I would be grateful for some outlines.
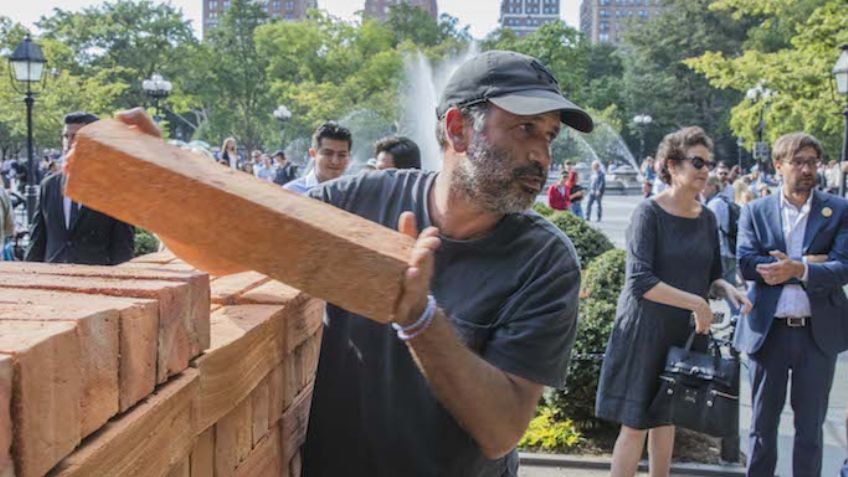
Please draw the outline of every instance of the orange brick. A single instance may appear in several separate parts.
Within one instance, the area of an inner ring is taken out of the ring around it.
[[[156,299],[159,304],[159,347],[157,361],[157,382],[163,382],[169,377],[187,368],[189,360],[201,352],[202,328],[208,320],[209,312],[208,302],[205,298],[208,291],[184,282],[160,280],[148,280],[17,273],[1,273],[0,278],[0,286],[77,292],[126,297]]]
[[[79,312],[94,311],[107,307],[118,311],[120,323],[119,344],[120,361],[118,374],[119,386],[119,411],[123,412],[153,391],[156,377],[156,361],[158,334],[158,303],[153,300],[104,296],[98,296],[95,301],[87,294],[27,289],[0,288],[0,303],[27,306],[46,306],[52,304],[61,311],[75,311]]]
[[[190,462],[188,458],[186,458],[170,469],[166,477],[190,477]]]
[[[289,464],[289,477],[300,477],[302,472],[302,468],[301,453],[299,448],[293,455]]]
[[[14,473],[13,462],[11,458],[12,430],[11,402],[12,398],[13,362],[11,356],[0,355],[0,477],[14,477]]]
[[[248,397],[235,406],[235,408],[215,425],[215,477],[228,477],[234,475],[234,471],[248,456],[252,448],[252,441],[251,432],[252,426],[251,399]]]
[[[133,258],[130,262],[135,263],[167,264],[176,260],[176,256],[172,252],[168,250],[162,250],[164,251],[144,255]]]
[[[97,434],[64,460],[50,473],[50,477],[82,477],[105,476],[138,477],[160,477],[167,474],[175,463],[181,462],[189,453],[196,438],[195,424],[193,418],[193,407],[195,402],[198,380],[197,371],[189,369],[157,389],[155,393],[127,413],[109,423]]]
[[[212,327],[212,344],[210,349],[194,363],[200,372],[201,383],[198,407],[199,428],[204,429],[217,422],[232,409],[234,405],[247,397],[282,359],[284,339],[284,319],[288,316],[284,307],[264,305],[227,306],[215,311],[211,319]]]
[[[260,477],[271,476],[280,477],[283,473],[283,465],[279,427],[275,427],[268,432],[255,447],[244,462],[237,468],[234,475],[237,477]]]
[[[275,367],[270,373],[268,377],[269,397],[269,425],[272,426],[279,421],[282,416],[284,408],[285,376],[285,372],[286,366],[284,362]]]
[[[294,300],[308,297],[298,290],[275,280],[271,280],[243,293],[236,298],[236,304],[260,304],[283,305],[289,304]]]
[[[64,363],[65,366],[80,366],[81,379],[80,384],[82,389],[80,423],[81,437],[85,437],[98,429],[119,411],[119,313],[106,305],[90,306],[80,309],[67,302],[58,302],[62,305],[28,305],[0,303],[0,321],[50,321],[67,322],[75,325],[81,354],[79,363]],[[90,305],[98,305],[90,300]]]
[[[260,440],[265,436],[269,428],[269,380],[270,372],[251,393],[252,407],[251,405],[252,417],[252,446],[255,447]]]
[[[0,321],[0,354],[10,355],[14,361],[14,371],[12,401],[13,439],[13,451],[18,477],[40,477],[75,448],[80,441],[80,407],[81,391],[80,352],[76,326],[72,323],[54,322]]]
[[[183,263],[185,269],[167,268],[151,268],[124,266],[130,263],[119,266],[96,266],[52,264],[29,262],[0,262],[0,273],[35,273],[43,275],[52,275],[133,280],[148,280],[182,282],[188,285],[192,289],[189,297],[192,301],[188,308],[192,310],[203,310],[208,309],[211,302],[209,287],[210,280],[208,274],[200,272]],[[209,347],[209,331],[208,314],[199,314],[191,318],[195,340],[191,342],[192,347],[191,352],[193,357]]]
[[[215,441],[214,427],[210,427],[199,435],[190,456],[191,477],[210,477],[214,476],[214,463]]]
[[[285,462],[290,462],[294,455],[298,452],[305,440],[312,398],[313,384],[310,383],[306,388],[299,393],[290,407],[285,412],[280,422],[281,436],[283,444],[283,456]]]
[[[271,279],[260,273],[250,271],[241,273],[212,278],[211,285],[212,303],[224,305],[235,305],[238,297],[243,294],[269,281]]]
[[[175,147],[114,120],[102,120],[82,128],[77,135],[73,156],[68,159],[66,193],[75,200],[122,220],[191,246],[183,255],[194,253],[199,258],[206,257],[238,265],[245,270],[255,270],[356,313],[384,322],[390,319],[402,287],[402,281],[414,242],[412,238],[326,204],[283,190],[277,186],[217,165],[200,155]]]

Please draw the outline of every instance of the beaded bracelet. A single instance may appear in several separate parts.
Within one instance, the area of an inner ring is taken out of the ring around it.
[[[393,329],[397,332],[398,338],[404,341],[408,341],[418,336],[427,329],[434,319],[437,306],[435,299],[432,295],[428,295],[426,307],[420,318],[410,325],[405,327],[397,323],[392,323]]]

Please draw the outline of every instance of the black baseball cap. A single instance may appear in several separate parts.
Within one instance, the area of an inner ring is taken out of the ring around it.
[[[519,115],[533,115],[560,110],[561,122],[579,131],[588,133],[592,131],[594,124],[590,115],[562,95],[558,82],[548,68],[533,57],[510,51],[491,50],[476,56],[462,64],[451,77],[443,92],[436,112],[438,118],[442,118],[451,106],[466,106],[487,101],[511,113]]]

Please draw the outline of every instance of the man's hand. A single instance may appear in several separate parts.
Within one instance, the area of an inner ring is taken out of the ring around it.
[[[116,115],[116,119],[117,119],[133,128],[137,129],[147,134],[158,137],[162,136],[159,128],[146,112],[143,108],[137,107],[132,109],[118,112]]]
[[[756,269],[766,283],[770,285],[778,285],[784,283],[792,278],[796,278],[800,280],[803,276],[805,271],[805,267],[803,263],[790,259],[783,252],[776,250],[772,250],[769,254],[777,259],[777,262],[757,265]]]
[[[434,227],[427,228],[419,236],[414,214],[410,212],[403,212],[400,217],[398,227],[399,232],[417,239],[412,251],[409,261],[409,267],[404,276],[403,291],[396,307],[393,321],[402,326],[407,326],[415,322],[425,311],[434,267],[434,255],[441,243],[438,236],[439,230]]]

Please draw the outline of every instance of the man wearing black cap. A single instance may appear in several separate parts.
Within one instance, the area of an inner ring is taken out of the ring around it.
[[[534,58],[510,52],[490,51],[467,61],[449,80],[437,110],[437,135],[444,155],[442,171],[390,170],[343,178],[318,185],[309,195],[417,238],[392,326],[382,325],[329,304],[304,454],[304,476],[516,476],[518,463],[515,447],[533,415],[544,386],[562,385],[576,329],[580,274],[576,252],[566,235],[528,209],[544,186],[551,161],[550,147],[564,123],[586,133],[594,127],[590,116],[563,97],[551,72]]]

